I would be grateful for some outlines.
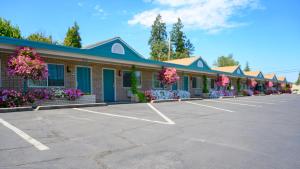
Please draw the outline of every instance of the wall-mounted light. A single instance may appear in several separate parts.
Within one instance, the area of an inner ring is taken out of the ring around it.
[[[118,71],[118,76],[121,76],[122,74],[121,70]]]

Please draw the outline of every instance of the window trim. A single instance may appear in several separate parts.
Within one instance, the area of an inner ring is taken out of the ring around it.
[[[66,70],[65,72],[66,68],[64,67],[66,67],[64,63],[56,63],[48,62],[50,63],[46,63],[47,67],[47,69],[49,64],[56,65],[63,65],[64,73],[64,85],[62,86],[49,86],[48,82],[49,74],[46,79],[47,83],[47,85],[45,86],[31,86],[28,79],[27,83],[28,87],[33,88],[65,88]]]
[[[153,72],[152,75],[152,88],[155,89],[163,89],[163,87],[156,88],[155,85],[155,79],[154,81],[155,77],[156,74],[156,76],[160,73],[156,72]],[[156,78],[156,80],[157,80],[157,79]],[[161,86],[161,83],[160,84]]]
[[[93,81],[92,76],[93,78],[92,73],[92,69],[93,71],[92,66],[77,65],[75,65],[75,86],[76,90],[78,86],[77,77],[77,68],[80,67],[90,68],[90,73],[91,71],[90,76],[90,86],[91,88],[90,95],[94,94],[93,93]]]
[[[192,83],[191,88],[194,89],[201,89],[201,77],[196,76],[192,76]],[[193,87],[193,78],[196,78],[196,87]],[[199,86],[197,88],[197,82],[199,82]]]
[[[124,80],[123,82],[123,76],[124,72],[129,72],[132,70],[125,69],[123,70],[122,71],[122,88],[129,89],[127,88],[132,88],[130,87],[124,87],[124,82],[123,84]],[[141,79],[141,83],[139,86],[136,87],[139,89],[143,88],[142,87],[143,80],[142,79],[143,79],[142,76],[142,71],[138,70],[136,71],[140,72],[141,76],[140,75]]]

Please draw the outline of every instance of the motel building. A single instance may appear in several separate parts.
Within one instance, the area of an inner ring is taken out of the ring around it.
[[[209,91],[217,90],[215,81],[219,75],[224,75],[230,78],[230,84],[235,92],[238,87],[238,83],[240,83],[240,90],[247,88],[247,79],[253,77],[260,81],[262,86],[265,78],[277,83],[276,75],[267,75],[263,76],[261,72],[257,74],[248,73],[244,73],[239,66],[213,68],[209,67],[202,57],[193,57],[162,62],[146,59],[119,37],[113,38],[103,41],[81,48],[76,48],[58,45],[0,36],[0,72],[1,76],[0,83],[0,88],[15,89],[22,89],[22,79],[15,77],[10,77],[7,72],[7,62],[9,57],[15,52],[18,47],[30,47],[36,50],[39,55],[44,59],[47,64],[49,74],[47,79],[38,81],[28,80],[28,88],[74,88],[79,89],[87,95],[95,95],[95,102],[113,102],[130,101],[131,97],[130,86],[131,88],[130,71],[134,65],[136,72],[138,89],[141,91],[163,89],[157,78],[159,72],[163,67],[175,68],[180,78],[177,83],[173,84],[168,90],[181,90],[190,92],[190,97],[203,97],[204,78]]]
[[[248,77],[252,79],[252,78],[256,80],[257,84],[254,89],[255,90],[256,90],[260,92],[264,92],[265,88],[265,79],[263,73],[260,71],[245,71],[244,74],[248,76]]]

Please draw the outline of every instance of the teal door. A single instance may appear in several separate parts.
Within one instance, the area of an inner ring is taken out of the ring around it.
[[[184,76],[183,79],[183,88],[182,89],[186,91],[189,91],[189,80],[188,76]]]
[[[79,89],[86,94],[91,94],[91,69],[88,67],[77,67],[76,78],[77,76],[77,89]]]
[[[107,102],[114,102],[115,100],[115,74],[114,70],[108,69],[103,69],[103,89],[104,101]]]
[[[172,86],[172,90],[177,90],[178,88],[178,82],[174,83]]]

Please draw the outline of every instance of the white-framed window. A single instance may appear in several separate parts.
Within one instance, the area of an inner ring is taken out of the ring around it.
[[[122,79],[123,83],[123,86],[124,88],[129,87],[131,87],[131,71],[125,70],[123,70],[122,75],[123,81]],[[137,87],[140,88],[142,87],[142,75],[141,71],[135,71],[135,75],[137,80]]]
[[[47,79],[43,80],[29,80],[28,83],[29,87],[64,87],[64,75],[65,69],[63,64],[47,64],[48,70],[48,75]]]
[[[111,52],[116,54],[120,54],[124,55],[125,53],[124,47],[119,43],[115,43],[112,45]]]
[[[152,85],[154,89],[162,89],[163,87],[163,85],[161,83],[158,79],[158,77],[159,73],[153,73],[152,76]]]
[[[196,89],[200,89],[201,87],[201,78],[199,77],[192,77],[192,88]]]
[[[197,65],[197,67],[202,68],[204,67],[204,65],[202,61],[203,60],[198,60]]]

